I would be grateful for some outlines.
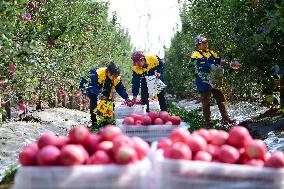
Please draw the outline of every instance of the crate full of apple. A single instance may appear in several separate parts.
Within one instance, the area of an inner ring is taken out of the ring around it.
[[[168,138],[160,139],[157,144],[158,149],[154,157],[154,165],[157,186],[155,188],[169,189],[176,188],[189,188],[200,189],[215,188],[238,189],[280,189],[284,188],[284,152],[276,151],[272,153],[267,152],[266,146],[262,140],[252,138],[249,132],[245,127],[239,126],[235,126],[228,132],[222,130],[208,129],[210,130],[202,129],[198,130],[190,134],[188,130],[182,129],[176,129],[171,132]]]
[[[34,143],[26,145],[19,154],[19,160],[22,167],[20,167],[15,178],[15,184],[14,189],[56,189],[58,188],[63,189],[78,188],[82,189],[97,188],[104,189],[117,188],[121,189],[130,188],[144,188],[145,180],[150,169],[150,163],[147,157],[150,145],[139,137],[127,137],[117,126],[107,126],[101,130],[98,134],[91,134],[87,128],[83,127],[76,127],[72,129],[67,137],[63,136],[58,137],[51,133],[45,133]]]
[[[172,130],[176,128],[189,128],[189,125],[188,125],[180,120],[182,119],[178,116],[171,116],[168,112],[164,111],[159,112],[151,111],[150,112],[140,115],[142,114],[136,114],[132,113],[127,117],[126,118],[117,120],[117,123],[122,130],[123,131],[129,136],[138,136],[142,138],[147,141],[154,141],[158,140],[163,137],[167,137]]]

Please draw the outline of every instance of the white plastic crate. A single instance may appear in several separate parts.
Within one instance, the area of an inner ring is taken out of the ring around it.
[[[153,159],[155,185],[153,189],[201,189],[284,189],[284,169],[276,169],[233,164],[229,164],[209,162],[179,160],[166,159],[162,156],[161,151],[157,152]]]
[[[15,184],[12,189],[141,189],[148,188],[148,184],[147,180],[151,166],[149,159],[144,159],[144,160],[135,164],[125,165],[96,165],[90,166],[85,165],[81,166],[65,167],[56,166],[52,167],[20,167],[16,175],[15,180]]]
[[[125,134],[132,137],[132,136],[136,136],[140,137],[145,140],[151,142],[159,140],[159,139],[164,137],[168,137],[171,131],[176,128],[189,128],[190,126],[184,122],[180,122],[182,123],[179,125],[151,125],[147,126],[139,125],[126,125],[122,124],[123,119],[117,119],[116,121],[116,125],[118,125]]]
[[[128,116],[132,113],[139,114],[145,114],[146,112],[146,105],[135,105],[131,107],[129,107],[126,105],[116,105],[114,109],[114,115],[116,119],[122,119]]]

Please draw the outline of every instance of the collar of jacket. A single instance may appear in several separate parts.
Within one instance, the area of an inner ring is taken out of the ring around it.
[[[107,76],[106,73],[106,69],[108,68],[104,67],[103,68],[99,68],[96,70],[98,77],[98,82],[99,84],[103,84],[105,81]],[[119,76],[113,81],[113,85],[116,86],[120,81],[120,76]]]
[[[135,73],[139,74],[143,74],[143,72],[147,72],[153,68],[159,65],[159,62],[156,56],[157,55],[151,54],[145,54],[146,64],[146,66],[145,67],[133,66],[132,69]]]

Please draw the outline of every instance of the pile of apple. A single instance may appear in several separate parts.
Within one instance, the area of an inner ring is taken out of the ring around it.
[[[142,125],[146,126],[153,125],[180,125],[181,121],[181,118],[178,116],[170,116],[170,114],[168,112],[164,111],[159,112],[151,111],[147,113],[142,115],[131,113],[128,117],[124,118],[123,122],[121,122],[125,125]]]
[[[200,129],[190,134],[189,130],[176,128],[170,133],[169,138],[163,138],[158,141],[158,149],[162,149],[164,157],[172,159],[195,160],[209,162],[217,162],[233,164],[242,164],[263,167],[261,166],[276,168],[284,168],[284,152],[276,151],[272,153],[267,152],[265,143],[261,140],[253,139],[246,128],[241,126],[234,126],[229,132],[213,129],[205,130],[207,129]]]
[[[149,144],[139,137],[129,137],[123,134],[119,128],[115,126],[106,126],[97,134],[91,134],[89,130],[85,127],[77,127],[72,129],[67,137],[63,136],[57,137],[52,132],[45,133],[34,143],[26,145],[19,154],[19,160],[22,166],[71,166],[89,164],[87,165],[100,164],[131,164],[143,159],[143,158],[147,156],[149,149]]]

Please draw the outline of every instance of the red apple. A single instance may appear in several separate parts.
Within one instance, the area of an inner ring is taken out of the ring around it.
[[[132,148],[128,146],[122,146],[115,152],[114,156],[114,160],[115,158],[116,163],[121,164],[125,164],[136,163],[134,162],[138,161],[138,156],[135,150]]]
[[[36,8],[36,3],[35,2],[31,2],[29,3],[28,3],[27,7],[32,10]]]
[[[170,121],[171,121],[173,125],[180,125],[181,123],[181,118],[178,116],[172,116],[170,117]]]
[[[86,142],[84,146],[85,146],[85,147],[91,155],[96,149],[97,144],[101,141],[101,136],[97,134],[90,134],[88,137]]]
[[[260,159],[265,160],[267,151],[265,144],[262,140],[261,140],[255,139],[257,140],[252,140],[246,144],[248,145],[245,146],[245,151],[247,155],[250,159]]]
[[[239,151],[235,148],[229,145],[225,145],[227,144],[223,145],[222,145],[219,149],[217,153],[217,156],[220,161],[226,163],[230,163],[232,164],[237,162],[240,156]]]
[[[149,116],[145,115],[142,117],[142,124],[148,126],[146,125],[151,125],[152,121],[152,120]]]
[[[143,140],[142,138],[138,137],[132,137],[132,140],[134,144],[134,146],[133,146],[138,156],[138,159],[141,160],[145,157],[146,157],[148,153],[150,148],[148,143]]]
[[[164,154],[165,157],[171,159],[180,159],[191,160],[192,158],[192,153],[189,147],[185,143],[181,142],[177,142],[172,145],[172,146],[165,149]]]
[[[205,151],[199,151],[195,154],[194,159],[195,160],[200,161],[204,161],[208,162],[212,161],[212,158],[211,154]]]
[[[211,158],[215,158],[217,155],[217,151],[218,153],[219,147],[217,146],[212,144],[208,144],[205,150],[203,150],[207,152],[213,157]]]
[[[228,133],[222,130],[216,130],[216,132],[211,132],[211,144],[215,145],[220,146],[226,143],[227,139],[228,139],[229,135]]]
[[[124,118],[124,119],[122,123],[125,125],[134,125],[134,118],[132,117],[128,117]]]
[[[250,165],[254,166],[263,167],[264,165],[264,161],[260,159],[251,159],[245,162],[246,165]]]
[[[44,147],[40,149],[37,155],[37,161],[38,165],[45,166],[51,166],[58,165],[59,163],[60,151],[57,147],[49,145],[48,146],[44,146]]]
[[[169,121],[170,120],[170,116],[168,112],[164,111],[162,111],[159,113],[159,117],[165,122]]]
[[[284,156],[283,152],[279,151],[276,151],[272,153],[270,157],[266,160],[264,166],[265,164],[265,167],[279,168],[283,168],[284,166]]]
[[[159,117],[159,113],[158,112],[150,111],[148,114],[148,116],[152,119],[153,123],[155,119]]]
[[[14,64],[10,64],[8,68],[9,72],[13,72],[17,69],[16,68]]]
[[[240,126],[235,126],[229,131],[229,135],[227,143],[231,145],[238,148],[245,147],[246,143],[251,140],[252,136],[251,138],[249,131],[244,127]]]
[[[160,138],[158,142],[158,146],[157,144],[158,149],[164,149],[172,146],[173,142],[168,138]]]
[[[110,154],[112,150],[113,146],[113,142],[109,141],[103,141],[99,143],[96,147],[96,151],[100,150],[103,151],[104,151]]]
[[[90,132],[88,128],[81,126],[77,127],[74,128],[70,130],[72,131],[70,131],[68,136],[70,140],[70,143],[77,144],[81,144],[83,145],[87,143],[87,140],[90,134]]]
[[[99,150],[95,152],[90,158],[87,163],[88,164],[108,164],[112,163],[112,161],[108,154],[104,151]]]
[[[112,141],[115,137],[123,134],[120,128],[116,126],[110,125],[109,125],[105,127],[100,131],[101,140],[105,140]]]
[[[211,135],[209,131],[210,130],[205,129],[201,128],[203,129],[200,129],[196,131],[195,131],[191,134],[197,134],[203,137],[207,142],[208,144],[211,140]]]
[[[188,137],[190,136],[190,132],[187,129],[183,128],[177,128],[173,130],[172,130],[169,136],[169,137],[172,141],[173,143],[178,142],[186,142]]]
[[[34,143],[26,145],[23,149],[19,154],[19,161],[21,164],[21,165],[25,166],[32,165],[36,165],[37,161],[37,159],[38,147],[36,143]]]
[[[84,147],[80,148],[79,145],[71,144],[69,144],[65,146],[61,149],[60,157],[60,161],[62,165],[68,166],[79,165],[83,164],[86,160],[86,156],[83,150],[81,149]]]
[[[168,121],[164,124],[167,125],[172,125],[174,124],[170,121]]]
[[[202,151],[206,149],[207,143],[205,139],[199,135],[195,135],[193,134],[188,137],[187,136],[186,143],[190,148],[193,153],[195,153],[202,150]]]
[[[38,140],[38,142],[37,143],[39,148],[44,148],[42,147],[50,145],[57,146],[58,142],[58,138],[53,134],[55,133],[49,132],[42,134]]]
[[[135,123],[135,125],[142,125],[142,121],[140,120],[136,120]]]
[[[113,146],[112,151],[114,155],[120,147],[125,146],[132,147],[133,149],[134,143],[131,138],[125,135],[120,135],[116,137],[115,138],[113,141]]]
[[[154,121],[154,125],[163,125],[164,123],[162,119],[160,118],[156,118]]]

